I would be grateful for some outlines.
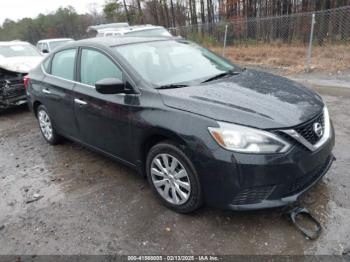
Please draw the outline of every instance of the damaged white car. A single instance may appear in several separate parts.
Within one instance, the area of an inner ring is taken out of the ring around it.
[[[29,43],[20,41],[11,41],[9,42],[0,42],[0,109],[2,109],[15,105],[26,103],[26,93],[24,84],[25,84],[24,78],[26,74],[40,63],[43,57],[39,51],[34,46]]]

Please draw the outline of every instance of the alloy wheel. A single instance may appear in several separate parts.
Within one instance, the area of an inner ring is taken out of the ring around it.
[[[40,110],[38,113],[38,117],[40,128],[44,136],[47,140],[51,140],[51,139],[53,136],[53,132],[52,125],[50,119],[48,115],[44,110]]]
[[[189,199],[191,192],[191,185],[189,177],[186,170],[179,160],[173,156],[168,154],[160,154],[153,158],[151,165],[151,175],[152,181],[156,189],[161,196],[167,201],[172,204],[176,205],[180,205],[185,203]]]

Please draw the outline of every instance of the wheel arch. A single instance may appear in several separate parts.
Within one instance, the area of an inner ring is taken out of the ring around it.
[[[185,150],[187,146],[187,144],[185,140],[180,136],[174,132],[169,130],[163,129],[157,129],[150,132],[148,132],[143,138],[139,146],[139,154],[140,170],[142,175],[146,177],[146,172],[145,168],[146,164],[146,160],[149,150],[155,145],[163,141],[170,141],[176,144],[181,148],[179,149]]]
[[[36,100],[35,102],[34,100],[33,107],[33,112],[36,117],[37,117],[37,110],[40,105],[42,105],[42,103],[40,101]]]

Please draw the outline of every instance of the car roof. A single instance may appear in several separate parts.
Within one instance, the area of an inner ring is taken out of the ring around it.
[[[165,29],[165,28],[161,26],[145,25],[139,25],[137,26],[133,26],[117,28],[106,28],[97,32],[101,33],[116,32],[122,32],[122,33],[126,32],[139,31],[143,31],[155,29]]]
[[[98,37],[75,41],[66,45],[65,44],[65,48],[70,47],[72,47],[84,45],[102,45],[108,47],[112,47],[116,46],[132,44],[150,42],[175,40],[179,38],[171,37],[144,37],[126,36],[122,36],[120,37]]]
[[[12,41],[0,41],[0,46],[4,46],[17,45],[31,45],[30,43],[22,41],[16,40]]]
[[[64,41],[65,40],[69,41],[70,40],[74,40],[71,38],[54,38],[52,39],[43,39],[38,41],[38,43],[47,42]]]

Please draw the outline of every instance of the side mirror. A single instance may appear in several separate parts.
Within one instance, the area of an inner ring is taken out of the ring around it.
[[[42,53],[47,54],[49,53],[49,50],[45,49],[44,50],[43,48]]]
[[[97,81],[95,85],[96,91],[102,94],[115,94],[126,93],[130,93],[130,90],[127,90],[125,87],[125,83],[119,79],[117,78],[107,78]]]

